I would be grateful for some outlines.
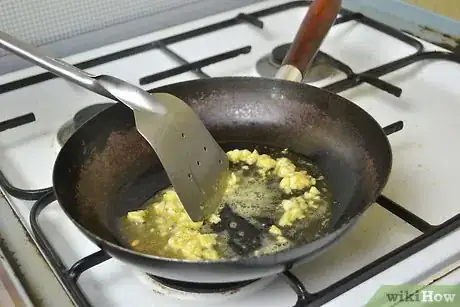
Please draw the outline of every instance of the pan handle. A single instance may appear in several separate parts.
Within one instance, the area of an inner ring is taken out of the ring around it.
[[[318,51],[320,46],[333,24],[341,8],[342,0],[314,0],[302,22],[293,42],[282,63],[282,65],[276,73],[275,78],[293,81],[300,82]]]

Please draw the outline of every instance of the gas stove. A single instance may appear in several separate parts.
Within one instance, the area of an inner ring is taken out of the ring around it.
[[[200,284],[182,283],[145,275],[109,257],[86,239],[68,219],[56,203],[50,187],[53,164],[60,147],[83,122],[112,103],[97,95],[78,89],[36,67],[0,76],[0,102],[3,106],[0,116],[0,184],[5,197],[76,306],[199,306],[218,303],[223,307],[244,306],[364,306],[381,285],[430,282],[434,275],[457,269],[456,262],[460,256],[460,246],[456,243],[460,236],[460,210],[457,204],[456,174],[460,173],[460,166],[455,162],[460,153],[460,122],[456,119],[460,113],[460,57],[446,50],[396,30],[360,14],[343,10],[324,42],[309,73],[302,81],[336,93],[353,101],[371,114],[385,129],[392,145],[394,161],[390,180],[377,202],[364,215],[356,227],[337,244],[311,262],[271,278],[232,284]],[[217,15],[72,56],[64,59],[90,72],[110,74],[150,89],[166,84],[192,79],[225,76],[273,76],[308,8],[308,1],[288,1],[272,0]]]

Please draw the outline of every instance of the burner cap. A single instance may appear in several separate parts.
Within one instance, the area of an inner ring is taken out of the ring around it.
[[[84,108],[80,110],[75,114],[73,118],[62,125],[57,134],[58,143],[62,147],[65,143],[71,136],[76,131],[87,121],[96,115],[114,104],[115,103],[101,103],[99,104],[95,104]]]
[[[284,59],[291,45],[292,44],[284,44],[274,48],[271,53],[271,59],[276,66],[281,66]]]
[[[73,120],[75,128],[75,131],[79,128],[87,121],[93,117],[106,109],[114,104],[115,103],[102,103],[98,104],[95,104],[84,108],[80,110],[74,115]]]
[[[259,280],[259,279],[243,281],[239,282],[223,283],[197,283],[178,281],[151,275],[148,275],[149,277],[166,286],[173,289],[191,293],[222,293],[233,290],[238,289],[253,283]]]
[[[273,281],[277,278],[277,274],[259,279],[236,282],[224,283],[205,283],[187,282],[169,279],[139,272],[138,277],[155,292],[161,294],[173,297],[180,300],[195,301],[200,301],[207,302],[205,306],[211,306],[207,304],[210,302],[216,303],[227,300],[230,296],[233,298],[240,298],[245,297],[258,291],[269,285]]]
[[[256,71],[262,76],[271,78],[275,76],[276,72],[280,67],[291,45],[290,43],[286,43],[288,44],[283,44],[276,47],[268,54],[263,57],[257,61],[256,66]],[[308,71],[304,77],[302,82],[306,83],[319,81],[327,78],[331,76],[336,72],[335,68],[331,65],[326,56],[322,53],[318,52],[313,60],[310,67]]]

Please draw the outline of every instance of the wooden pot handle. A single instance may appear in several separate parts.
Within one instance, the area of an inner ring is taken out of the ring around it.
[[[342,0],[314,0],[302,22],[293,42],[282,63],[282,65],[276,73],[275,78],[285,79],[298,82],[302,80],[304,74],[308,69],[325,37],[334,23],[341,8]]]

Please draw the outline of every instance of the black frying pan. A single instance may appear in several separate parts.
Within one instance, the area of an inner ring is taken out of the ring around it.
[[[206,261],[186,261],[157,257],[134,251],[119,241],[118,220],[131,211],[139,208],[158,191],[168,185],[168,180],[156,155],[147,143],[136,131],[132,111],[120,103],[115,104],[86,122],[65,144],[57,157],[53,174],[53,184],[58,201],[68,216],[87,237],[113,257],[157,276],[181,281],[215,283],[249,280],[275,274],[312,258],[345,234],[380,193],[388,179],[392,161],[391,149],[385,133],[372,117],[353,103],[335,94],[307,85],[291,81],[244,77],[229,77],[188,81],[157,88],[154,92],[166,92],[177,96],[191,105],[217,140],[227,149],[238,147],[252,148],[263,145],[279,148],[289,148],[313,161],[323,172],[332,189],[335,202],[331,209],[332,216],[329,225],[319,238],[299,246],[273,254],[247,257],[236,260]],[[298,80],[299,74],[310,62],[336,16],[342,1],[318,0],[311,7],[284,62],[284,73],[291,76],[290,80]]]

